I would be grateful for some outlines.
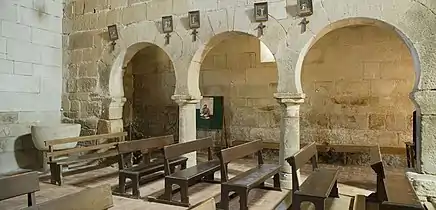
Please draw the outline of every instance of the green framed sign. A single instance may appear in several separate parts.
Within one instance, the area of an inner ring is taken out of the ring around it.
[[[203,99],[197,104],[196,109],[196,120],[197,130],[218,130],[223,129],[224,109],[224,96],[203,96]]]

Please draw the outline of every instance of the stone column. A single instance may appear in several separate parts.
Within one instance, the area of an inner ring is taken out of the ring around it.
[[[126,98],[122,97],[111,97],[113,98],[104,99],[102,103],[103,109],[102,115],[102,119],[99,120],[97,128],[97,133],[100,134],[111,133],[122,132],[123,130],[123,108],[125,101],[126,103]]]
[[[290,165],[284,160],[293,154],[300,149],[300,137],[299,114],[299,110],[300,106],[304,101],[304,94],[292,95],[275,94],[275,97],[282,108],[282,117],[280,131],[280,141],[279,162],[282,166],[281,173],[281,187],[288,189],[292,189],[292,174]],[[299,176],[299,173],[296,175]]]
[[[186,142],[196,140],[196,104],[199,103],[200,99],[194,99],[186,97],[178,96],[172,96],[172,99],[176,101],[179,106],[179,143]],[[195,166],[197,161],[196,160],[196,152],[192,152],[185,155],[184,156],[188,158],[187,167]]]

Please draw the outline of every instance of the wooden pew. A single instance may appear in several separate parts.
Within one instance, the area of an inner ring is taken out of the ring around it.
[[[88,188],[76,193],[71,194],[58,198],[30,207],[24,208],[23,210],[77,210],[105,210],[113,207],[113,200],[111,192],[111,188],[109,184],[105,184],[97,187],[92,188]]]
[[[378,145],[371,148],[370,156],[371,158],[371,167],[377,175],[377,184],[376,191],[368,196],[367,200],[370,202],[378,203],[381,210],[382,209],[396,209],[400,210],[425,209],[416,194],[410,182],[405,174],[399,175],[386,175],[380,151],[380,147]]]
[[[229,193],[233,191],[240,196],[240,210],[248,210],[248,194],[250,190],[256,187],[265,187],[264,183],[268,178],[274,177],[274,187],[276,190],[280,190],[280,179],[279,174],[281,166],[274,164],[264,164],[262,157],[262,140],[258,140],[222,150],[220,156],[221,174],[221,208],[225,210],[229,210]],[[255,153],[257,153],[258,161],[257,167],[251,169],[242,173],[241,173],[229,180],[228,176],[227,165],[230,162]]]
[[[163,159],[150,162],[149,154],[154,150],[158,149],[162,149],[163,147],[174,143],[174,137],[171,135],[167,136],[155,137],[150,138],[125,142],[118,145],[118,152],[120,153],[119,160],[119,185],[120,193],[125,193],[126,178],[132,179],[133,192],[133,196],[140,198],[139,186],[139,182],[142,176],[151,174],[160,171],[164,170],[164,163]],[[134,166],[130,167],[125,167],[125,158],[122,156],[125,154],[131,154],[136,151],[140,151],[143,155],[143,162]],[[177,157],[169,161],[171,172],[174,172],[174,168],[178,165],[180,165],[182,170],[186,168],[186,164],[187,158],[183,157]],[[170,175],[168,173],[164,175]]]
[[[357,195],[354,197],[353,210],[365,210],[367,209],[366,204],[366,196],[364,195]]]
[[[32,172],[27,172],[9,176],[0,177],[0,201],[19,196],[27,194],[28,200],[28,206],[32,206],[36,204],[35,192],[40,190],[39,183],[38,173],[34,171],[30,171]]]
[[[338,169],[324,169],[318,168],[317,159],[317,151],[315,142],[309,144],[298,151],[292,156],[285,159],[291,165],[292,171],[292,187],[293,185],[292,193],[292,210],[300,210],[300,205],[303,201],[307,201],[312,202],[318,210],[325,209],[325,199],[329,197],[339,197],[337,183]],[[313,171],[301,185],[300,184],[297,174],[297,170],[304,166],[310,159],[312,163]]]
[[[169,204],[189,207],[190,206],[188,194],[188,189],[190,185],[197,183],[205,179],[210,181],[214,181],[214,173],[220,169],[220,164],[219,160],[214,160],[212,156],[213,141],[211,137],[207,137],[193,141],[175,144],[164,147],[164,155],[165,173],[170,175],[165,176],[165,189],[164,200]],[[198,163],[197,165],[178,171],[174,173],[171,173],[171,168],[170,161],[172,159],[188,153],[208,148],[208,161],[206,162]],[[177,202],[172,200],[172,185],[176,185],[180,186],[181,202]]]
[[[121,132],[117,133],[107,134],[79,137],[60,139],[57,140],[45,141],[45,145],[48,146],[49,150],[46,154],[50,166],[51,176],[51,183],[61,186],[63,181],[62,178],[62,168],[63,166],[80,162],[84,162],[89,161],[116,156],[118,155],[118,151],[116,149],[117,145],[125,140],[126,132]],[[74,142],[86,142],[89,141],[94,141],[100,144],[73,148],[69,149],[54,151],[56,145]],[[58,157],[67,155],[69,157],[62,159],[55,159]],[[106,142],[112,139],[116,139],[116,142]],[[80,154],[85,152],[94,152],[89,154]],[[105,143],[101,143],[98,141],[105,141]]]

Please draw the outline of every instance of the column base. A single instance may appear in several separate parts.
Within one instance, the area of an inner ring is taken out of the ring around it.
[[[293,174],[292,173],[284,172],[282,171],[280,176],[280,180],[281,188],[284,189],[292,190],[293,187],[292,182],[292,178]],[[301,179],[301,175],[299,171],[297,171],[298,180],[300,181],[300,185],[301,184],[303,180]]]
[[[409,171],[405,173],[407,177],[408,177],[412,184],[420,200],[425,201],[427,201],[429,197],[436,198],[436,175],[420,174],[413,171]]]

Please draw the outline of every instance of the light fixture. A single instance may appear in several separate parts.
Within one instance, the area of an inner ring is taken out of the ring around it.
[[[309,16],[313,14],[313,7],[312,0],[297,0],[297,15],[300,17],[304,17]]]
[[[200,11],[196,10],[198,11],[190,11],[188,14],[189,24],[189,28],[194,30],[193,31],[192,33],[191,33],[193,37],[193,41],[196,41],[197,33],[198,35],[197,29],[200,28]]]
[[[109,40],[111,41],[112,49],[113,50],[114,50],[116,43],[115,41],[119,39],[117,27],[117,25],[115,24],[113,25],[108,26],[108,28]]]
[[[256,22],[260,22],[260,23],[257,28],[259,31],[259,35],[261,36],[263,35],[263,31],[266,26],[263,23],[263,22],[268,21],[268,2],[256,2],[258,3],[254,3],[254,18]]]
[[[173,17],[171,16],[163,16],[162,19],[162,31],[167,34],[165,36],[166,40],[165,44],[169,44],[169,40],[171,36],[170,33],[173,32]]]

